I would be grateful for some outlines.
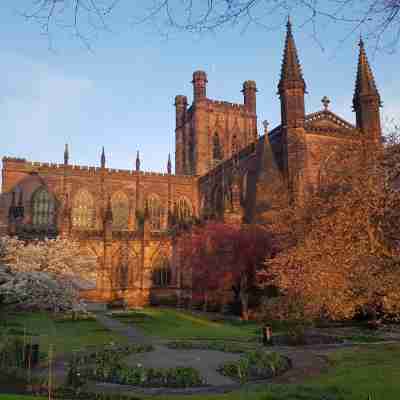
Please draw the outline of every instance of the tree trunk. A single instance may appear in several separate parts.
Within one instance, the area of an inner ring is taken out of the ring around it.
[[[242,291],[241,291],[240,295],[241,311],[241,319],[246,321],[249,319],[248,310],[248,295],[246,292]]]
[[[207,312],[208,306],[208,294],[206,293],[204,293],[204,297],[203,310],[205,312]]]

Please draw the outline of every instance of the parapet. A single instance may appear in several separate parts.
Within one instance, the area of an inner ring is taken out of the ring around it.
[[[172,180],[172,182],[178,182],[189,183],[195,181],[196,177],[188,175],[172,175],[165,172],[142,171],[107,168],[102,168],[93,166],[79,165],[69,165],[44,162],[36,162],[28,161],[23,158],[3,157],[3,162],[6,166],[6,162],[18,163],[17,167],[19,171],[27,173],[36,172],[46,174],[62,175],[66,173],[69,175],[82,176],[103,176],[111,178],[130,178],[134,177],[153,178],[167,178]]]
[[[220,108],[224,109],[225,111],[242,112],[246,112],[248,111],[245,106],[244,104],[233,103],[225,101],[215,100],[208,100],[209,104],[213,107]]]

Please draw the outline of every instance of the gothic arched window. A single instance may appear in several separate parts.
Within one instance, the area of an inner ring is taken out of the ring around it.
[[[81,189],[75,196],[74,198],[72,210],[72,222],[73,226],[83,229],[90,229],[94,228],[95,220],[95,213],[94,200],[92,195],[85,189]]]
[[[214,134],[213,141],[213,157],[214,161],[221,161],[223,158],[222,146],[221,145],[218,133],[217,132]]]
[[[165,287],[170,285],[171,283],[171,270],[169,262],[167,258],[165,257],[161,257],[156,260],[156,261],[153,266],[153,272],[152,277],[153,285],[161,287]]]
[[[176,206],[178,220],[183,221],[187,220],[191,217],[192,217],[193,212],[192,211],[192,206],[190,202],[186,198],[182,197],[177,201]]]
[[[112,196],[111,205],[112,203],[113,225],[113,229],[120,230],[124,230],[128,229],[129,207],[129,202],[128,198],[126,194],[122,192],[117,192]]]
[[[148,212],[149,219],[150,225],[152,230],[161,230],[162,224],[163,210],[160,199],[156,196],[152,195],[147,198],[146,205]]]
[[[32,197],[32,221],[33,225],[38,226],[49,226],[54,224],[55,203],[52,195],[48,192],[46,188],[41,187],[35,191]]]

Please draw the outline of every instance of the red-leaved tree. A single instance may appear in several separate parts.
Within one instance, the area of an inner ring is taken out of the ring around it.
[[[257,287],[257,272],[265,267],[264,260],[273,254],[273,246],[270,234],[263,228],[259,226],[236,226],[220,223],[208,223],[202,226],[196,226],[182,238],[182,264],[186,274],[192,276],[192,288],[193,298],[202,299],[206,308],[210,300],[221,302],[225,298],[227,293],[233,294],[240,302],[242,319],[248,319],[250,293]]]

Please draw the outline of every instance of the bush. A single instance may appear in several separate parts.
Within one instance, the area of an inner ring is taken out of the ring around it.
[[[287,358],[274,352],[268,352],[260,350],[248,352],[237,361],[229,362],[224,364],[218,368],[219,372],[236,380],[238,380],[242,383],[256,379],[267,379],[281,374],[288,370],[291,366],[291,361]]]

